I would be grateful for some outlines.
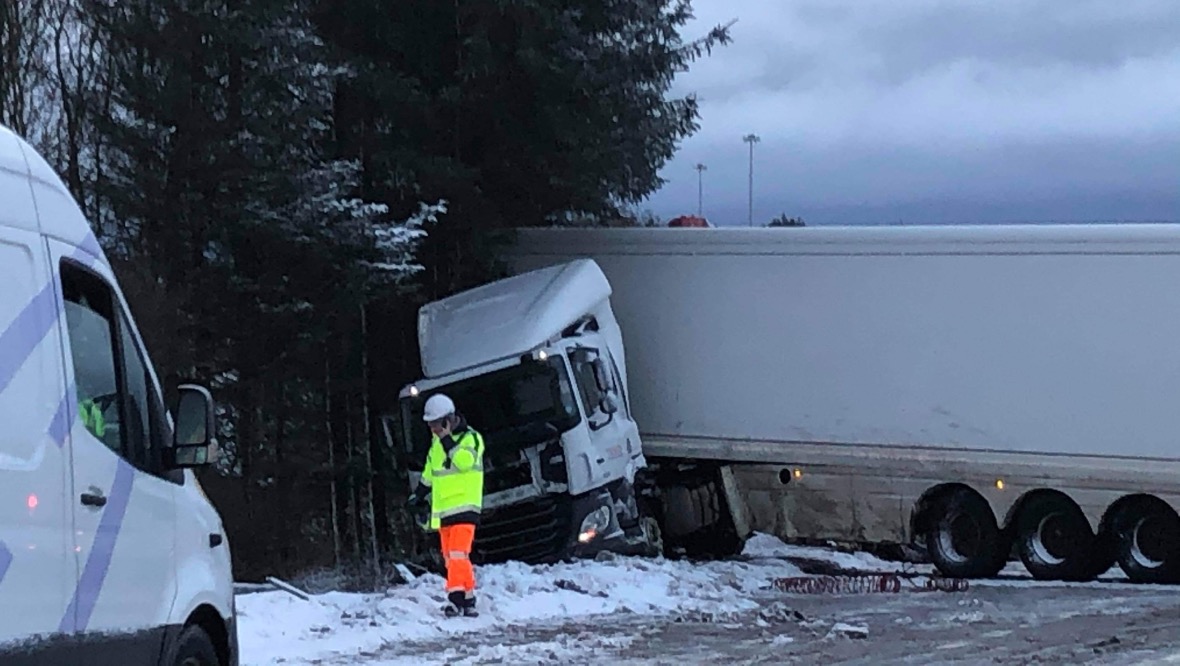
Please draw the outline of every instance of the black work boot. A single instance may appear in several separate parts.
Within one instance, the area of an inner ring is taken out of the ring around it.
[[[476,609],[476,600],[474,596],[465,599],[464,603],[461,607],[462,613],[465,617],[470,617],[472,618],[479,617],[479,613]]]
[[[466,603],[465,594],[461,591],[457,591],[448,593],[448,603],[444,606],[443,611],[447,617],[456,617],[462,614]]]

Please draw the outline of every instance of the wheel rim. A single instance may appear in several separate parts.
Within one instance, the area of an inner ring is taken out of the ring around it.
[[[1158,569],[1164,566],[1165,562],[1163,558],[1166,540],[1165,530],[1159,519],[1149,516],[1138,519],[1132,532],[1132,540],[1130,552],[1131,557],[1139,567],[1149,569]]]
[[[962,564],[967,562],[978,553],[982,539],[982,530],[977,520],[969,514],[957,512],[947,517],[940,530],[938,536],[940,550],[947,559],[958,564]]]
[[[663,550],[662,532],[657,521],[653,518],[645,518],[642,523],[642,527],[647,544],[653,553],[657,554],[661,554]]]
[[[1067,522],[1062,514],[1055,512],[1042,517],[1033,536],[1031,547],[1036,557],[1047,565],[1059,565],[1064,563],[1072,550],[1073,540]]]

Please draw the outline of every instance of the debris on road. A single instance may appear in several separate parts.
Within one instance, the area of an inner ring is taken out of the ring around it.
[[[560,579],[555,582],[555,586],[559,589],[565,590],[596,597],[603,598],[608,598],[608,594],[600,590],[592,593],[572,581],[564,579]]]
[[[867,639],[869,634],[868,627],[864,625],[855,625],[841,622],[837,622],[830,630],[828,636],[829,638],[842,636],[847,638],[858,639]]]
[[[801,612],[781,603],[774,603],[762,608],[758,612],[758,618],[770,624],[784,624],[789,622],[798,623],[804,622],[808,619]]]
[[[862,574],[860,575],[814,576],[800,576],[774,579],[771,584],[774,589],[791,594],[851,594],[898,593],[905,589],[912,591],[933,591],[956,592],[966,591],[969,587],[968,580],[927,576],[904,576],[897,574]],[[903,581],[909,584],[903,586]]]

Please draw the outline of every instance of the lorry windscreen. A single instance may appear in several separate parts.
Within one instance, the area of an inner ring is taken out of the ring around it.
[[[561,357],[551,357],[547,361],[525,363],[427,391],[415,398],[402,400],[402,423],[409,450],[414,454],[413,466],[420,465],[431,440],[431,434],[422,419],[425,400],[435,393],[444,393],[453,399],[459,411],[473,428],[483,434],[488,449],[508,447],[517,448],[536,444],[576,426],[580,417],[566,366]]]

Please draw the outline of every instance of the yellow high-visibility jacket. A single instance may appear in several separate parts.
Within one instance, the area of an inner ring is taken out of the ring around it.
[[[438,436],[432,436],[432,441],[420,482],[431,491],[431,515],[429,529],[436,530],[445,525],[468,523],[477,524],[482,508],[484,477],[483,471],[484,439],[476,430],[468,428],[462,432],[451,435],[456,444],[449,455]]]
[[[105,433],[105,420],[101,410],[93,400],[87,399],[79,401],[79,408],[80,416],[84,426],[96,437],[100,439],[104,437]]]

